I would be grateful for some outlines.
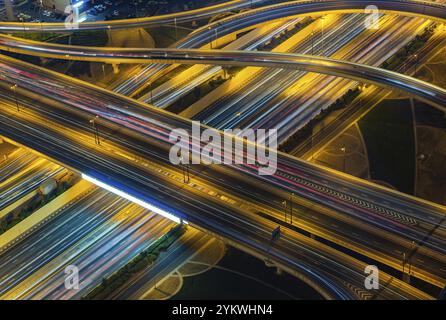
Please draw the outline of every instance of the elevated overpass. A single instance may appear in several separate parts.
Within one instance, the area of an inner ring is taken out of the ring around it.
[[[338,0],[300,0],[296,1],[291,1],[269,6],[265,6],[252,12],[245,12],[232,18],[238,19],[248,16],[255,18],[262,15],[265,21],[282,18],[288,16],[311,14],[364,12],[365,8],[370,5],[377,6],[380,12],[392,13],[406,15],[421,17],[438,20],[443,22],[446,21],[446,6],[431,1],[419,0],[350,0],[346,1]],[[246,8],[251,6],[251,0],[240,0],[238,1],[232,1],[218,5],[184,12],[165,15],[132,19],[89,22],[83,22],[73,29],[66,27],[65,23],[30,23],[4,22],[0,23],[0,32],[72,32],[78,30],[104,30],[149,27],[175,23],[189,22],[195,20],[209,17],[222,12],[226,12],[232,10]],[[252,4],[256,5],[265,2],[265,0],[252,0]],[[256,21],[261,24],[261,19]]]
[[[446,90],[434,85],[405,75],[380,68],[323,57],[284,53],[278,53],[255,51],[233,51],[180,49],[143,49],[87,47],[52,44],[27,40],[10,36],[0,35],[0,50],[58,59],[112,63],[144,63],[221,65],[226,66],[253,66],[271,68],[293,69],[343,77],[362,82],[375,84],[381,86],[386,86],[408,92],[423,101],[446,112]]]
[[[89,120],[92,115],[74,107],[78,102],[66,100],[68,92],[63,88],[53,88],[53,98],[38,96],[34,93],[19,89],[18,96],[22,111],[16,112],[13,104],[2,92],[2,107],[0,113],[1,133],[52,158],[82,173],[84,178],[120,195],[133,200],[143,206],[172,219],[179,217],[191,224],[224,239],[230,243],[261,258],[302,279],[312,286],[328,299],[431,299],[428,295],[385,273],[380,274],[383,284],[379,291],[366,292],[363,288],[365,275],[364,270],[365,264],[290,229],[283,228],[283,233],[279,240],[271,242],[271,231],[278,225],[253,213],[246,213],[243,205],[238,208],[217,200],[206,193],[198,193],[191,184],[184,184],[181,180],[181,170],[177,167],[172,167],[165,161],[165,151],[160,140],[151,138],[140,133],[120,128],[111,122],[100,120],[102,140],[100,147],[93,142]],[[97,103],[105,97],[92,95],[87,99],[84,91],[76,91],[72,93],[80,96],[86,106],[99,107]],[[201,185],[201,181],[206,175],[207,168],[201,167],[197,169],[202,176],[192,178],[193,182]],[[154,118],[152,129],[159,132],[163,125]],[[111,107],[118,102],[114,97],[104,103]],[[215,182],[207,185],[211,189],[223,179],[215,177]],[[28,70],[22,76],[26,77],[37,76]],[[19,66],[9,65],[14,68]]]
[[[78,30],[86,31],[120,29],[125,29],[145,27],[154,27],[171,24],[180,23],[184,23],[212,17],[216,15],[234,10],[239,10],[252,7],[252,6],[262,4],[268,0],[231,0],[223,3],[197,9],[162,15],[129,19],[105,21],[84,22],[74,25],[62,23],[48,22],[24,22],[0,22],[0,32],[72,32]]]
[[[266,255],[270,250],[268,236],[275,225],[252,213],[247,221],[245,216],[236,213],[221,215],[225,210],[221,204],[210,204],[208,198],[198,197],[188,185],[157,176],[157,170],[143,166],[144,158],[162,164],[164,170],[181,172],[181,168],[170,164],[168,157],[170,147],[169,134],[173,128],[183,128],[189,132],[191,125],[190,121],[86,83],[6,57],[1,57],[0,70],[1,86],[8,91],[6,97],[13,99],[9,85],[18,84],[17,95],[28,100],[25,110],[16,113],[14,108],[2,107],[1,133],[71,167],[106,186],[110,186],[145,203],[150,203],[164,214],[181,218],[210,231],[240,242]],[[438,256],[444,256],[444,207],[407,196],[352,177],[340,174],[279,153],[279,169],[274,176],[258,176],[256,166],[216,166],[191,168],[193,175],[214,186],[226,186],[230,192],[229,196],[244,194],[243,203],[248,203],[254,199],[260,203],[273,198],[279,203],[270,206],[281,207],[280,199],[289,199],[291,192],[298,198],[342,213],[346,216],[364,221],[381,231],[375,233],[388,232],[407,240],[398,242],[398,246],[405,246],[413,240],[418,244],[416,250],[434,250]],[[100,146],[92,146],[91,125],[88,120],[99,115],[101,130],[107,140]],[[258,227],[264,240],[246,242],[243,238],[246,233],[256,238]],[[232,230],[241,222],[245,223],[243,232]],[[69,131],[67,136],[61,136],[65,126]],[[222,219],[232,221],[229,228]],[[51,126],[52,121],[59,123],[57,127]],[[113,143],[111,150],[104,144]],[[286,264],[283,256],[277,260]],[[260,220],[263,226],[257,226]],[[441,270],[434,266],[432,270]],[[249,224],[254,228],[249,231]]]

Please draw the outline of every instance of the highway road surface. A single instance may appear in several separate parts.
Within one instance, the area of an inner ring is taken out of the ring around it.
[[[264,240],[270,238],[271,227],[271,223],[269,220],[264,222],[261,218],[262,223],[268,224],[265,226],[261,226],[262,233],[256,232],[252,234],[253,228],[248,228],[240,232],[234,233],[229,230],[233,229],[227,227],[232,225],[232,226],[237,228],[242,226],[238,223],[234,224],[228,222],[230,217],[234,217],[230,214],[228,219],[227,216],[224,223],[220,223],[214,224],[215,219],[222,219],[221,214],[216,215],[212,214],[213,219],[211,220],[204,218],[204,214],[200,217],[199,212],[210,210],[210,208],[214,208],[211,212],[215,209],[218,213],[224,211],[218,207],[220,206],[215,207],[215,205],[209,206],[205,205],[205,202],[201,201],[197,202],[190,198],[185,199],[186,194],[180,192],[178,195],[177,202],[162,200],[160,202],[160,198],[154,202],[152,202],[156,200],[149,201],[149,202],[159,204],[161,208],[166,208],[170,207],[165,205],[168,203],[172,206],[186,206],[176,213],[182,215],[186,220],[191,221],[207,230],[213,230],[217,229],[219,234],[234,240],[234,236],[239,241],[246,244],[246,240],[245,236],[250,234],[255,237],[262,236]],[[60,159],[62,162],[67,163],[71,166],[75,167],[82,172],[87,172],[97,177],[97,175],[99,168],[103,168],[107,170],[113,170],[109,173],[115,177],[116,177],[122,173],[121,169],[114,167],[113,162],[107,162],[106,168],[98,164],[92,165],[87,164],[92,160],[101,162],[110,156],[115,156],[112,154],[105,154],[101,153],[101,158],[97,157],[90,159],[91,160],[84,159],[80,162],[68,154],[70,152],[71,148],[75,147],[74,142],[82,137],[78,133],[75,139],[69,138],[74,141],[69,145],[64,145],[66,146],[62,149],[66,150],[61,153],[57,152],[57,157],[63,157],[63,159]],[[159,184],[159,183],[155,185],[153,181],[149,182],[148,180],[148,185],[145,184],[145,182],[141,181],[141,177],[146,177],[142,180],[150,179],[147,173],[143,175],[138,174],[139,178],[135,180],[131,178],[135,172],[128,171],[128,162],[125,166],[125,174],[126,178],[123,180],[119,179],[119,182],[114,177],[114,182],[110,181],[109,182],[109,178],[106,179],[107,183],[117,183],[121,184],[122,183],[126,184],[130,182],[139,184],[144,182],[145,187],[143,188],[141,184],[139,187],[134,186],[125,190],[132,190],[132,194],[140,196],[144,199],[149,199],[146,195],[150,194],[144,192],[144,195],[140,192],[146,188],[155,188],[159,190],[164,190],[164,186],[166,182]],[[53,142],[57,141],[61,138],[57,138],[57,134],[53,131],[50,136],[47,136],[47,145],[42,147],[46,149],[44,153],[50,153],[54,155],[56,145],[53,144]],[[24,136],[17,135],[18,132],[21,131],[22,127],[19,128],[18,123],[12,131],[8,130],[7,136],[11,135],[15,136],[11,138],[16,139],[16,137],[18,141],[29,140],[25,137],[30,137],[30,135]],[[171,197],[171,193],[178,193],[178,189],[174,188],[167,192],[163,192],[155,194],[151,191],[150,195],[158,197]],[[92,107],[95,102],[93,100],[86,100],[85,97],[78,97],[77,100],[82,99],[84,104],[87,101]],[[259,249],[258,245],[262,242],[254,241],[250,241],[250,246],[248,247],[253,247]],[[40,120],[35,123],[33,122],[33,126],[25,130],[36,130],[38,126],[37,124],[43,122]],[[34,115],[30,115],[28,112],[26,112],[16,114],[20,117],[23,116],[29,117],[30,116],[34,117]],[[107,100],[109,105],[116,104],[117,100],[108,98]],[[10,126],[6,126],[6,122],[12,121],[11,117],[8,117],[9,121],[3,117],[2,121],[5,125],[5,129]],[[40,128],[39,133],[46,136],[47,129]],[[91,137],[87,133],[87,137],[82,138],[88,141],[93,142]],[[31,139],[36,143],[37,138],[35,133],[31,135],[36,139]],[[276,262],[278,260],[284,262],[283,257],[281,258],[275,258]],[[194,217],[186,215],[184,213],[193,213]],[[92,168],[95,168],[96,174],[91,173]],[[68,101],[65,96],[63,100],[65,104]],[[131,100],[129,100],[126,109],[129,110],[129,105]],[[322,290],[327,296],[327,289]],[[53,117],[48,114],[46,114],[45,117]],[[197,206],[190,207],[195,202]],[[54,151],[51,152],[46,148],[50,148]],[[306,269],[298,268],[301,272]],[[84,120],[88,128],[88,121]],[[149,150],[140,150],[145,152],[149,152]],[[154,152],[154,149],[150,149],[150,152]],[[27,70],[27,76],[29,76],[28,72],[31,70]],[[71,92],[82,92],[74,90]],[[54,96],[54,86],[53,89],[53,98]],[[155,111],[159,114],[162,114],[158,111]],[[154,116],[151,121],[155,120]],[[30,141],[26,141],[28,145]],[[253,222],[249,222],[250,226]],[[54,116],[59,117],[53,113]],[[102,177],[101,180],[105,178],[106,177]],[[42,88],[46,86],[45,85],[42,87],[38,87]],[[162,204],[163,201],[166,204]],[[256,220],[254,223],[258,223]],[[193,221],[197,218],[198,220]],[[235,185],[233,181],[232,184]],[[308,275],[305,271],[304,273]],[[82,124],[82,120],[80,120]],[[31,147],[35,147],[34,145]],[[121,161],[123,160],[121,157]],[[129,161],[128,159],[125,161]],[[335,270],[336,268],[332,269]],[[239,175],[239,173],[236,174]],[[207,213],[210,214],[210,212]]]

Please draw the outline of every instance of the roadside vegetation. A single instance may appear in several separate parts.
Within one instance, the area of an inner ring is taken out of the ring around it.
[[[107,278],[104,278],[101,284],[95,288],[82,298],[84,300],[100,300],[105,299],[122,286],[135,275],[154,263],[162,252],[167,250],[171,245],[182,236],[187,228],[183,225],[178,225],[172,229],[153,243],[145,250],[143,251],[127,264]]]
[[[80,177],[69,174],[67,176],[57,182],[57,187],[53,190],[47,194],[39,192],[33,197],[29,200],[17,208],[13,210],[0,220],[0,235],[7,231],[13,227],[50,202],[57,197],[62,194],[72,186],[78,181]]]

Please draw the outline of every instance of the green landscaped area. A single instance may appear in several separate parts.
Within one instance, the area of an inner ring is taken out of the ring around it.
[[[182,225],[178,225],[170,230],[170,231],[150,245],[147,249],[143,251],[120,269],[109,277],[103,279],[102,283],[81,299],[85,300],[101,300],[105,299],[128,281],[135,275],[151,265],[157,260],[161,252],[167,250],[185,231],[185,227]]]
[[[360,128],[367,148],[370,166],[370,174],[372,179],[385,182],[393,186],[398,190],[412,195],[414,191],[415,167],[415,149],[413,119],[412,112],[409,99],[389,99],[384,101],[377,106],[364,118],[359,123]]]

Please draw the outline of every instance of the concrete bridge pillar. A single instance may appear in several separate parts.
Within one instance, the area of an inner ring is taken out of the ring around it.
[[[113,69],[113,73],[116,74],[120,73],[119,72],[119,64],[112,64]]]

